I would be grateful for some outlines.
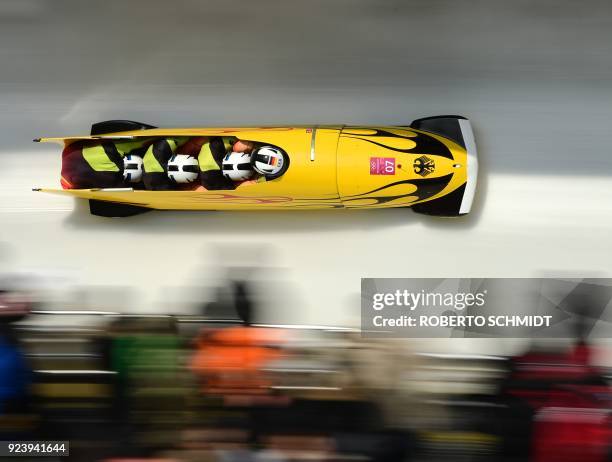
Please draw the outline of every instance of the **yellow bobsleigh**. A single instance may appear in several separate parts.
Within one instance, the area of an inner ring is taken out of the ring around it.
[[[418,213],[450,217],[464,215],[470,211],[475,193],[478,167],[477,152],[471,125],[466,118],[458,116],[439,116],[415,120],[410,126],[371,127],[351,126],[316,126],[217,128],[180,128],[164,129],[129,121],[108,121],[92,125],[92,134],[88,136],[35,139],[41,142],[56,142],[64,146],[80,140],[127,139],[164,137],[227,136],[278,146],[286,152],[290,161],[288,169],[280,178],[230,190],[192,191],[151,191],[127,188],[111,189],[59,189],[37,188],[38,191],[69,195],[89,200],[91,212],[96,215],[113,217],[134,215],[152,209],[175,210],[250,210],[325,209],[411,207]]]

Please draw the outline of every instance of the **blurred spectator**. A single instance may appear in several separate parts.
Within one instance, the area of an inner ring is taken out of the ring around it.
[[[110,326],[110,366],[116,373],[116,407],[119,421],[123,426],[122,436],[126,439],[125,443],[135,454],[148,453],[150,450],[172,446],[178,439],[184,407],[184,391],[185,383],[182,364],[182,346],[173,318],[161,316],[157,317],[120,317]]]
[[[191,368],[201,378],[205,393],[218,394],[228,397],[235,396],[270,394],[270,381],[263,369],[270,363],[283,357],[283,353],[277,348],[285,341],[285,334],[279,329],[262,328],[252,326],[255,308],[246,281],[237,281],[232,283],[235,308],[242,322],[240,326],[228,327],[213,330],[207,329],[202,331],[196,343],[196,350],[191,361]]]
[[[12,326],[13,322],[23,319],[30,312],[30,305],[26,297],[21,293],[5,290],[0,290],[0,415],[23,411],[27,406],[32,378],[32,374],[18,341],[17,336]]]
[[[503,445],[502,452],[508,460],[520,460],[532,457],[539,461],[559,461],[576,462],[605,460],[606,443],[612,436],[606,418],[592,415],[593,411],[610,405],[599,401],[596,394],[609,393],[609,387],[600,371],[590,364],[590,347],[580,338],[576,343],[565,351],[539,351],[536,347],[524,354],[511,359],[509,374],[502,386],[501,398],[505,407],[501,413],[499,423]],[[568,429],[576,435],[572,442],[558,438],[562,433],[566,433]],[[555,436],[550,433],[556,427]],[[586,459],[585,451],[591,454]],[[552,415],[551,409],[557,410]],[[573,451],[568,447],[573,445]]]

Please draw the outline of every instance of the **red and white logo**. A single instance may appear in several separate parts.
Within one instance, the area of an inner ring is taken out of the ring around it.
[[[371,157],[370,160],[370,175],[395,175],[395,158]]]

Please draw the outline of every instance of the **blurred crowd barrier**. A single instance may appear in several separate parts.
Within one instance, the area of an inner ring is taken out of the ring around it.
[[[229,283],[233,302],[222,309],[212,301],[202,315],[131,315],[110,311],[44,309],[29,302],[27,295],[16,291],[0,291],[0,440],[69,440],[71,460],[259,461],[344,460],[367,461],[462,460],[609,461],[612,437],[609,371],[592,365],[592,348],[580,339],[562,348],[531,347],[521,355],[507,356],[425,353],[417,340],[364,339],[356,329],[319,326],[264,325],[255,323],[254,305],[245,282]]]

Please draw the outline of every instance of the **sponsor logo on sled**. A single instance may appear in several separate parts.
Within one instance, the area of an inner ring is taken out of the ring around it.
[[[434,160],[424,155],[415,160],[413,166],[415,173],[424,177],[434,172],[435,166]]]
[[[395,158],[371,157],[370,160],[370,175],[395,175]]]

